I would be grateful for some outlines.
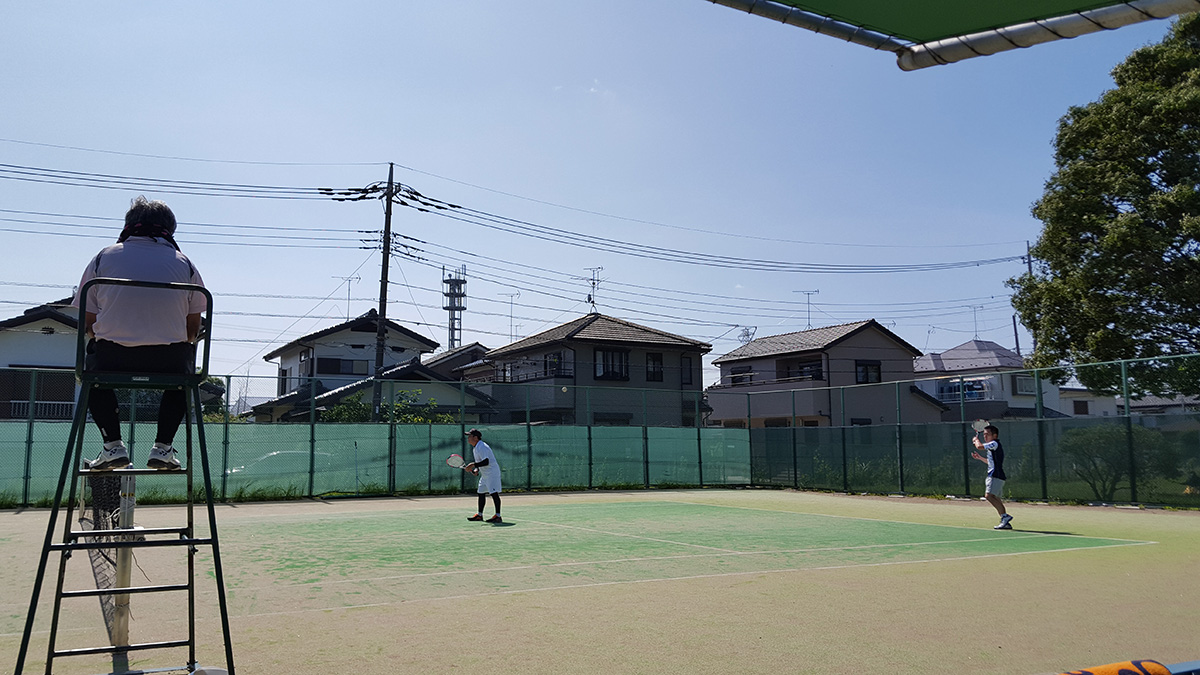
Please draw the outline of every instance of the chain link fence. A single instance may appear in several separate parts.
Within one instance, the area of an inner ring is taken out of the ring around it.
[[[276,499],[336,495],[455,493],[475,488],[471,477],[444,464],[449,453],[471,456],[463,432],[477,426],[499,457],[505,490],[735,486],[785,487],[854,492],[981,496],[985,467],[970,457],[973,419],[988,419],[999,428],[1006,453],[1006,499],[1082,502],[1131,502],[1200,507],[1200,357],[1081,366],[1071,370],[988,373],[846,387],[742,391],[736,386],[710,388],[707,392],[563,385],[559,383],[381,382],[378,400],[371,384],[349,390],[314,379],[284,392],[276,378],[212,377],[203,387],[205,429],[215,489],[226,500]],[[70,429],[76,387],[70,371],[0,369],[0,507],[46,504],[54,493]],[[125,440],[136,464],[144,462],[153,441],[156,393],[120,391]],[[139,503],[180,500],[179,486],[150,476],[139,482]],[[99,452],[100,435],[90,423],[84,433],[85,456]],[[1183,393],[1154,396],[1146,385]]]

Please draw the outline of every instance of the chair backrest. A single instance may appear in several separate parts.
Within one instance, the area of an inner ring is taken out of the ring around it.
[[[152,282],[113,278],[100,277],[90,280],[79,289],[79,315],[77,337],[76,377],[82,380],[84,372],[84,362],[87,340],[85,322],[88,292],[93,287],[99,285],[113,285],[172,290],[180,292],[200,292],[206,297],[207,310],[202,317],[202,325],[197,342],[203,345],[199,353],[200,368],[196,375],[201,379],[207,377],[210,357],[213,301],[210,291],[200,285],[172,282]]]

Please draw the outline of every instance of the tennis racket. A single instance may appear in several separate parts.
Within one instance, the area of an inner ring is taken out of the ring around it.
[[[975,431],[976,437],[990,424],[988,420],[978,419],[972,423],[972,427]]]
[[[466,463],[463,457],[457,454],[452,454],[447,458],[446,462],[449,466],[466,471]]]

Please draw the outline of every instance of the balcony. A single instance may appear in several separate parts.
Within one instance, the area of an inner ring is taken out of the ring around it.
[[[33,418],[41,420],[67,420],[72,419],[75,405],[73,401],[34,401],[33,406]],[[12,400],[5,402],[7,406],[0,406],[7,409],[7,415],[0,415],[5,418],[12,419],[26,419],[30,417],[30,402],[26,400]]]

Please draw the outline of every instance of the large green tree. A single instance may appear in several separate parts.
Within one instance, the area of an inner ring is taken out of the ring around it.
[[[1117,86],[1089,105],[1074,107],[1060,120],[1054,146],[1056,169],[1032,213],[1045,224],[1043,233],[1032,249],[1034,271],[1008,281],[1015,290],[1014,305],[1036,341],[1033,364],[1042,367],[1200,352],[1200,15],[1189,15],[1176,22],[1162,42],[1137,50],[1111,72]],[[1181,359],[1170,363],[1137,365],[1132,372],[1138,392],[1197,391],[1200,365],[1181,367]],[[1086,385],[1120,391],[1116,368],[1089,368],[1078,372]]]

